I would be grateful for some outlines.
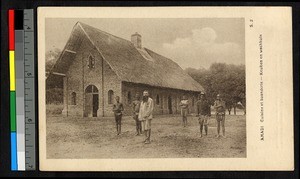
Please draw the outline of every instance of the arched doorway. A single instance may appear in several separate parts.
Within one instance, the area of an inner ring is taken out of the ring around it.
[[[172,100],[171,96],[168,96],[168,108],[169,114],[172,114],[173,113],[172,108]]]
[[[99,92],[97,87],[93,85],[89,85],[85,90],[85,107],[84,116],[87,117],[97,117],[97,112],[99,108]]]

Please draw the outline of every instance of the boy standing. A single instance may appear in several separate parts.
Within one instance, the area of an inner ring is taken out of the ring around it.
[[[183,122],[183,126],[186,127],[187,123],[187,117],[188,111],[189,101],[187,99],[185,95],[183,95],[183,97],[179,105],[181,108],[181,114]]]
[[[217,128],[217,138],[221,137],[220,136],[220,127],[222,127],[223,138],[224,137],[225,139],[225,108],[226,110],[225,105],[225,101],[223,101],[219,93],[217,96],[216,102],[215,100],[214,105],[214,107],[216,112]]]
[[[136,124],[136,135],[140,135],[142,133],[141,120],[140,122],[138,118],[140,107],[140,97],[138,93],[136,93],[136,98],[133,102],[133,119],[135,120]]]
[[[124,111],[123,104],[119,102],[120,98],[119,96],[116,96],[116,102],[113,106],[113,110],[115,117],[117,131],[117,135],[120,135],[121,133],[121,126],[122,114],[123,109]]]
[[[205,135],[207,135],[208,131],[208,120],[211,114],[210,107],[210,106],[206,97],[204,93],[202,93],[199,100],[198,100],[196,104],[197,104],[197,115],[199,116],[198,120],[200,125],[200,139],[202,136],[203,126],[205,130]]]

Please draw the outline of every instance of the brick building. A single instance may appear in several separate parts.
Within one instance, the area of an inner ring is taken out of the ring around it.
[[[154,114],[175,114],[180,113],[179,103],[182,96],[186,95],[190,101],[190,112],[194,112],[196,99],[200,92],[204,91],[201,85],[194,80],[177,64],[171,60],[156,53],[146,48],[142,48],[142,37],[137,33],[133,34],[130,41],[120,38],[85,24],[77,22],[72,31],[69,39],[56,63],[51,70],[47,80],[55,76],[59,76],[63,77],[64,107],[63,114],[70,116],[96,117],[99,116],[113,116],[112,107],[115,95],[120,97],[125,109],[124,114],[131,115],[132,103],[136,93],[142,94],[143,90],[148,90],[155,104],[154,109]]]

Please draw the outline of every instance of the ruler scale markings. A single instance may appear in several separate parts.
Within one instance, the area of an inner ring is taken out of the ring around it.
[[[36,160],[35,155],[36,151],[35,146],[35,107],[35,87],[34,89],[35,81],[35,75],[34,68],[35,70],[34,61],[34,40],[33,17],[33,10],[24,10],[24,45],[25,43],[24,52],[24,88],[25,98],[24,100],[26,108],[25,109],[25,148],[25,164],[26,170],[35,170],[36,164]]]

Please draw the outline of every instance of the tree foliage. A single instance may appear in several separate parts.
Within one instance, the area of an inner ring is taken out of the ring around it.
[[[56,62],[60,55],[61,51],[60,49],[56,48],[52,50],[46,52],[45,58],[46,62],[46,72],[49,72]]]
[[[231,109],[234,108],[234,113],[236,108],[240,102],[244,107],[246,99],[245,92],[245,65],[237,65],[221,63],[213,63],[209,69],[201,69],[187,68],[186,71],[189,75],[202,85],[206,91],[206,95],[208,100],[209,100],[210,104],[213,104],[217,94],[221,94],[222,98],[226,102],[226,106],[230,114]]]
[[[62,104],[63,102],[63,89],[61,88],[50,88],[46,90],[46,103],[49,104]]]
[[[63,80],[61,76],[56,76],[54,75],[50,77],[52,78],[47,78],[46,85],[46,102],[47,104],[51,104],[53,103],[55,104],[64,102],[63,101]],[[61,50],[57,48],[54,49],[46,52],[45,58],[46,64],[46,72],[50,72],[50,71],[55,64],[59,57],[61,53]]]

